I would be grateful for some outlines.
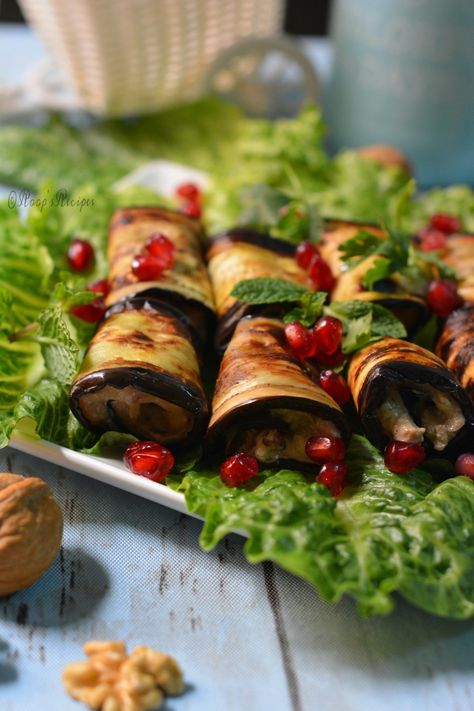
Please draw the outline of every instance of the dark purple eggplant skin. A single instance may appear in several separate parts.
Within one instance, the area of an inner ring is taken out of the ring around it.
[[[223,242],[245,242],[282,254],[289,256],[293,256],[296,251],[296,245],[272,236],[268,233],[264,233],[252,229],[240,227],[236,227],[213,236],[210,239],[210,244],[208,250],[208,258],[212,255],[213,251]]]
[[[230,454],[226,452],[224,433],[228,432],[233,426],[241,427],[244,422],[247,430],[254,424],[260,424],[265,421],[267,427],[270,421],[269,408],[294,410],[298,412],[306,412],[331,419],[340,431],[343,439],[347,443],[350,437],[350,430],[343,413],[339,413],[323,404],[317,404],[303,398],[294,398],[290,400],[285,396],[262,399],[260,402],[251,401],[239,407],[237,412],[232,412],[225,416],[212,431],[208,430],[205,441],[208,458],[221,460]],[[311,461],[307,464],[297,460],[287,459],[281,459],[273,465],[267,464],[267,467],[289,467],[314,472],[315,466]]]
[[[112,428],[103,429],[95,427],[84,417],[80,403],[81,398],[85,395],[98,392],[107,386],[112,386],[117,389],[131,387],[136,390],[161,397],[181,407],[193,415],[194,423],[192,431],[183,443],[174,443],[172,447],[174,451],[182,451],[199,443],[204,436],[209,418],[209,406],[203,391],[189,380],[179,380],[165,372],[158,373],[150,368],[138,366],[121,366],[99,369],[78,377],[71,390],[69,398],[70,407],[75,417],[86,428],[100,435]],[[108,309],[102,323],[112,316],[127,311],[150,311],[172,317],[178,334],[192,343],[198,356],[197,346],[201,343],[193,325],[183,313],[169,305],[141,296],[136,296],[115,304]],[[105,404],[110,417],[119,431],[125,431],[142,439],[140,432],[124,426],[117,413],[110,404]]]
[[[156,374],[144,368],[119,368],[102,370],[89,375],[82,379],[80,388],[72,391],[70,397],[70,407],[78,421],[86,428],[99,434],[103,434],[105,430],[92,428],[89,422],[83,417],[79,402],[81,396],[93,392],[99,391],[109,384],[119,389],[130,386],[137,390],[162,396],[192,413],[198,419],[192,434],[186,441],[186,448],[200,442],[205,434],[208,420],[208,413],[207,402],[203,408],[202,394],[190,383],[176,387],[176,382],[170,377],[165,374],[160,374],[160,386],[157,387]],[[113,417],[119,431],[123,431],[123,425],[114,410]],[[181,449],[180,445],[174,445],[172,449]],[[130,434],[140,437],[139,433],[130,432]]]
[[[243,317],[260,316],[264,316],[270,318],[283,318],[288,309],[288,304],[261,304],[261,305],[236,302],[226,314],[224,317],[219,320],[215,329],[214,342],[214,348],[219,355],[223,354],[227,347],[238,323]]]
[[[381,404],[384,396],[386,384],[391,383],[409,390],[416,383],[428,383],[437,389],[453,397],[459,404],[467,423],[440,455],[432,451],[433,455],[453,459],[461,452],[466,451],[463,443],[474,425],[474,411],[466,392],[453,377],[441,368],[430,368],[407,362],[399,362],[392,366],[388,364],[383,364],[375,368],[365,382],[359,396],[359,415],[365,432],[370,442],[380,450],[384,449],[388,440],[382,429],[377,413],[377,409]]]

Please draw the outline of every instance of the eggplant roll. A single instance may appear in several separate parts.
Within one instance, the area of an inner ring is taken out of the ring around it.
[[[100,433],[113,430],[127,432],[141,439],[155,440],[163,444],[176,445],[192,444],[204,434],[208,418],[208,408],[200,377],[199,365],[191,334],[182,316],[173,308],[155,301],[137,297],[117,304],[109,310],[90,343],[80,370],[73,383],[70,395],[70,407],[77,419],[88,429]]]
[[[214,304],[212,290],[203,257],[201,246],[202,229],[197,221],[171,210],[154,207],[122,208],[115,212],[110,223],[108,249],[110,291],[106,301],[108,307],[126,298],[141,294],[157,298],[178,308],[186,314],[200,332],[206,329],[214,314]],[[150,236],[157,233],[165,235],[175,246],[175,260],[172,268],[165,270],[160,278],[154,281],[139,281],[132,272],[131,264],[134,256],[141,251]]]
[[[391,440],[414,443],[424,443],[429,450],[441,452],[460,441],[464,432],[470,425],[472,418],[472,410],[467,394],[441,360],[434,354],[419,346],[399,339],[386,338],[363,349],[352,359],[349,370],[349,385],[367,437],[380,450]]]
[[[458,290],[465,302],[474,304],[474,233],[467,233],[465,234],[456,234],[449,237],[447,243],[447,250],[443,260],[455,270],[460,282]]]
[[[456,377],[469,395],[470,399],[474,404],[474,303],[453,312],[448,318],[436,347],[436,353],[446,364],[448,368]]]
[[[280,320],[257,316],[244,318],[239,323],[221,362],[212,405],[212,414],[206,440],[208,450],[222,457],[242,452],[255,456],[260,462],[271,465],[278,464],[306,468],[314,465],[305,455],[305,444],[311,436],[324,436],[348,438],[348,428],[342,411],[329,395],[314,382],[302,362],[294,358],[285,347],[284,326]]]
[[[322,236],[320,249],[322,255],[328,263],[338,280],[331,297],[333,301],[365,300],[377,303],[393,312],[402,322],[410,333],[415,331],[429,318],[429,311],[424,299],[417,295],[406,292],[396,274],[376,284],[374,290],[366,291],[362,285],[362,279],[373,264],[376,258],[371,256],[361,262],[353,269],[348,269],[346,264],[341,260],[340,246],[347,240],[355,236],[359,230],[363,230],[383,239],[387,233],[375,225],[343,221],[332,221],[328,220],[325,224],[325,228]]]
[[[246,229],[236,228],[214,238],[207,254],[208,268],[214,294],[218,323],[216,337],[216,345],[219,351],[227,345],[238,322],[243,316],[265,312],[269,315],[279,315],[280,307],[243,304],[230,295],[233,289],[241,280],[260,278],[277,278],[303,285],[307,283],[307,275],[295,262],[295,246],[269,235]]]

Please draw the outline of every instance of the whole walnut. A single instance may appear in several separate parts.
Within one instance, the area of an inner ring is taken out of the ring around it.
[[[7,595],[26,588],[39,579],[52,563],[60,548],[63,530],[63,515],[47,484],[39,478],[29,477],[8,473],[0,473],[0,595]]]

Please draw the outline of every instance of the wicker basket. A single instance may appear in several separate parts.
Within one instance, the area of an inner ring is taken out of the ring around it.
[[[283,0],[40,0],[19,0],[25,15],[51,51],[55,60],[63,69],[72,87],[80,98],[80,107],[99,114],[112,116],[153,111],[171,104],[196,98],[202,90],[202,81],[207,68],[221,52],[243,38],[269,36],[279,31],[282,22]]]

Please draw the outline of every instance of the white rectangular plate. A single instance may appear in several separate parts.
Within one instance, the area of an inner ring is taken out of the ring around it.
[[[16,434],[11,438],[10,446],[22,452],[39,458],[58,466],[66,468],[147,499],[161,504],[182,513],[190,514],[186,507],[184,495],[174,491],[164,485],[133,474],[126,469],[124,464],[118,459],[95,456],[81,453],[43,440],[31,438],[21,434]]]

